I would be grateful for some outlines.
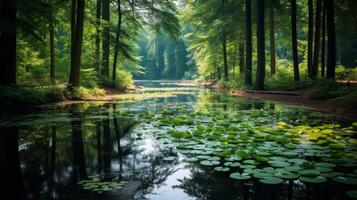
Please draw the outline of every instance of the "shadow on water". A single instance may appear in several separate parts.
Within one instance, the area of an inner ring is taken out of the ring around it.
[[[290,119],[300,119],[313,120],[317,123],[322,120],[329,120],[338,121],[343,124],[345,120],[340,120],[332,116],[311,115],[311,112],[301,107],[290,107],[272,102],[250,100],[229,97],[225,95],[195,88],[188,93],[162,98],[152,98],[139,101],[111,103],[88,103],[74,104],[63,107],[47,107],[35,113],[23,115],[16,115],[8,119],[2,118],[0,125],[0,168],[2,197],[10,192],[11,199],[144,199],[166,200],[175,199],[200,199],[205,200],[242,199],[341,199],[340,196],[333,196],[330,191],[332,185],[311,186],[292,181],[279,186],[264,186],[256,181],[238,182],[228,178],[229,173],[223,173],[217,174],[212,168],[204,167],[198,164],[188,164],[177,158],[171,162],[163,161],[164,157],[178,155],[170,148],[162,148],[154,137],[146,134],[152,127],[149,122],[142,125],[143,119],[135,119],[135,113],[179,108],[183,107],[188,110],[229,112],[245,110],[266,110],[273,115],[277,116],[287,112],[291,112]],[[129,181],[122,189],[101,193],[84,190],[77,182],[93,178],[94,176],[102,181],[111,181],[116,182]],[[177,87],[178,91],[182,85],[177,86],[172,82],[164,84],[160,82],[140,82],[139,85],[150,87]],[[310,117],[304,117],[308,111]]]

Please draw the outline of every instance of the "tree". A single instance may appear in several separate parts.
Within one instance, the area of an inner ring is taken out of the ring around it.
[[[297,11],[296,6],[296,0],[291,0],[291,25],[292,43],[292,47],[293,61],[294,75],[294,79],[295,81],[299,81],[300,80],[299,69],[298,57],[297,42],[297,24],[296,15]]]
[[[17,9],[16,4],[17,4],[16,0],[2,0],[0,3],[0,45],[0,64],[2,71],[0,74],[0,85],[7,85],[16,84],[16,28],[17,22],[16,15]]]
[[[110,44],[110,38],[109,40],[110,34],[110,30],[109,26],[110,18],[110,4],[109,0],[102,0],[102,20],[105,21],[104,27],[103,29],[103,33],[102,38],[103,36],[102,45],[102,69],[101,74],[106,77],[109,78],[109,64]]]
[[[122,0],[118,0],[117,2],[118,10],[118,16],[117,27],[115,43],[114,54],[113,65],[112,70],[112,80],[115,81],[116,81],[116,72],[117,62],[119,50],[120,35],[121,31],[122,21],[121,1]]]
[[[336,34],[335,27],[334,8],[334,0],[326,0],[327,29],[328,46],[327,65],[327,72],[326,77],[329,79],[334,79],[335,77],[336,57]]]
[[[274,11],[275,1],[273,0],[271,0],[270,4],[269,21],[270,39],[270,61],[271,75],[274,75],[276,72],[276,61],[275,44],[275,20]]]
[[[314,21],[313,16],[313,0],[308,0],[308,59],[307,63],[308,71],[308,75],[310,79],[315,79],[313,71],[313,31],[314,33],[313,24]]]
[[[245,39],[246,43],[246,60],[245,79],[245,83],[248,85],[252,85],[252,30],[251,11],[251,1],[249,0],[245,0],[245,13],[246,11],[245,23],[246,29],[245,27],[246,35]]]
[[[53,1],[49,2],[49,9],[50,13],[49,20],[49,26],[50,44],[50,78],[52,83],[55,83],[55,47],[55,42],[54,29],[54,25],[53,6],[52,2]]]
[[[225,34],[223,37],[222,45],[223,55],[224,71],[224,80],[228,81],[229,77],[228,76],[228,68],[227,53],[227,40]]]
[[[85,0],[72,0],[71,19],[71,65],[69,82],[69,86],[72,87],[78,87],[80,84],[80,70],[81,58],[82,48],[83,34],[84,14]]]
[[[326,0],[323,0],[323,4],[322,25],[322,37],[321,54],[321,77],[324,77],[325,75],[325,67],[326,49]]]
[[[316,79],[318,75],[319,56],[320,54],[320,40],[321,34],[320,36],[321,24],[321,16],[322,4],[322,0],[316,0],[316,13],[315,36],[314,52],[313,65],[312,70],[314,79]]]
[[[100,72],[100,20],[101,16],[102,0],[97,0],[96,3],[96,27],[95,44],[95,67],[96,67],[98,72]]]
[[[262,90],[264,89],[265,69],[265,45],[264,24],[264,0],[258,0],[257,3],[257,60],[258,58],[257,65],[257,72],[255,85],[255,89],[258,90]]]

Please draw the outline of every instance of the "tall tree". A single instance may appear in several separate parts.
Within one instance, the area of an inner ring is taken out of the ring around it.
[[[265,69],[265,47],[264,18],[264,0],[257,0],[257,60],[258,58],[257,65],[257,72],[255,85],[255,89],[258,90],[262,90],[264,89]]]
[[[49,26],[50,44],[50,78],[52,83],[55,83],[55,48],[55,44],[54,23],[54,19],[53,6],[52,2],[53,1],[49,2]]]
[[[96,3],[96,28],[95,45],[95,67],[97,68],[98,74],[100,71],[100,20],[101,16],[102,0],[97,0]]]
[[[315,34],[314,54],[313,65],[313,75],[314,79],[316,79],[318,75],[319,56],[320,54],[320,43],[321,19],[322,1],[323,0],[316,0],[316,11]]]
[[[108,0],[102,0],[102,20],[105,21],[104,27],[103,30],[102,53],[102,70],[101,74],[106,77],[109,78],[109,64],[110,44],[110,30],[109,26],[110,18],[110,1]]]
[[[251,1],[249,0],[245,0],[245,15],[246,13],[245,20],[245,26],[246,35],[245,39],[246,43],[246,60],[245,79],[245,83],[248,85],[252,85],[252,29],[251,5]]]
[[[81,55],[82,49],[83,35],[84,13],[85,4],[85,0],[72,0],[71,19],[71,65],[69,82],[69,86],[72,87],[76,87],[80,85],[80,71]]]
[[[336,32],[335,27],[334,8],[334,0],[326,0],[326,8],[327,14],[326,12],[327,18],[327,33],[328,43],[327,72],[326,77],[329,79],[334,79],[335,77],[336,57]]]
[[[245,71],[245,60],[244,43],[243,38],[242,38],[239,45],[239,66],[240,74],[243,74]]]
[[[17,9],[16,4],[17,4],[16,0],[2,0],[0,3],[0,20],[1,18],[0,25],[0,64],[1,68],[0,79],[0,85],[5,85],[16,84],[16,27],[17,21],[16,17]]]
[[[227,52],[227,39],[225,35],[223,37],[222,45],[223,55],[224,71],[224,80],[228,81],[227,80],[229,79],[228,74],[228,67]]]
[[[112,80],[115,81],[116,81],[116,75],[117,63],[119,50],[120,36],[122,24],[122,15],[121,4],[121,0],[119,0],[117,1],[118,11],[118,19],[117,24],[116,37],[115,42],[114,55],[112,71]]]
[[[270,61],[271,75],[274,75],[276,72],[276,60],[275,43],[275,18],[274,9],[275,4],[274,0],[271,0],[270,4],[269,21],[270,39]]]
[[[313,0],[308,0],[308,58],[307,62],[308,74],[309,78],[314,79],[315,79],[314,75],[313,74],[313,31],[314,33],[313,25],[314,21],[313,14]]]
[[[326,49],[326,0],[323,0],[323,4],[322,25],[322,37],[321,54],[321,77],[324,77],[325,75],[325,67]]]
[[[295,81],[299,81],[300,80],[299,69],[298,57],[297,40],[297,22],[296,17],[297,11],[296,0],[291,0],[291,25],[292,43],[292,47],[293,61],[294,75],[294,79]]]

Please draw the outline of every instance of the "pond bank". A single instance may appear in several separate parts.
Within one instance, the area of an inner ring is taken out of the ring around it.
[[[292,104],[301,105],[313,108],[314,110],[329,114],[335,114],[335,115],[350,119],[355,120],[357,119],[357,106],[353,103],[343,102],[339,102],[329,99],[323,100],[319,100],[311,99],[309,95],[311,91],[308,89],[296,91],[278,91],[268,92],[270,91],[262,92],[258,92],[242,90],[233,90],[221,88],[214,84],[205,84],[204,87],[212,89],[219,92],[223,92],[228,93],[233,96],[243,97],[253,99],[270,100],[275,101]]]

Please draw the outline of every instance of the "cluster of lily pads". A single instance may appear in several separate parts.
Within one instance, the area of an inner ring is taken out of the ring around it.
[[[163,149],[170,149],[171,155],[162,159],[166,161],[172,161],[176,159],[171,152],[183,155],[185,162],[194,162],[206,167],[212,167],[215,171],[229,173],[230,178],[243,181],[255,179],[264,184],[280,184],[287,180],[299,180],[307,184],[321,184],[330,180],[340,184],[357,185],[357,141],[356,137],[357,123],[353,123],[347,128],[335,123],[314,122],[309,125],[308,120],[290,119],[288,115],[281,115],[277,116],[270,112],[262,110],[239,111],[231,113],[219,112],[201,112],[185,111],[180,110],[170,111],[166,110],[156,113],[144,113],[137,116],[153,126],[152,132],[161,145]],[[347,194],[352,196],[356,193],[351,191]]]
[[[121,189],[124,186],[129,182],[127,181],[119,181],[121,182],[115,181],[107,181],[101,180],[99,176],[95,175],[93,176],[89,176],[89,179],[80,181],[78,183],[82,189],[99,193],[105,192],[109,192]]]

